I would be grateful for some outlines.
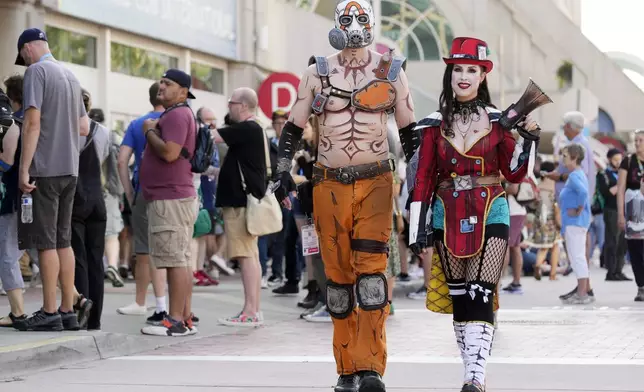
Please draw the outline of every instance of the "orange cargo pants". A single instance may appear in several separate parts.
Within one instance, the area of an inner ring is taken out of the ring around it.
[[[327,308],[332,317],[334,329],[333,338],[333,349],[338,374],[347,375],[366,370],[377,371],[382,377],[386,368],[387,354],[385,324],[389,311],[386,276],[388,241],[392,230],[393,198],[392,173],[388,172],[372,178],[359,180],[348,186],[334,180],[325,180],[315,185],[313,193],[314,219],[320,243],[321,254],[328,280],[326,290]]]

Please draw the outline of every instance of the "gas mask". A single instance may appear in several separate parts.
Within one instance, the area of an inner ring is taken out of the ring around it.
[[[335,12],[335,28],[329,32],[329,40],[332,47],[338,50],[342,50],[346,48],[361,48],[369,46],[373,42],[374,36],[373,28],[375,24],[375,19],[372,6],[368,0],[343,0],[337,6]]]

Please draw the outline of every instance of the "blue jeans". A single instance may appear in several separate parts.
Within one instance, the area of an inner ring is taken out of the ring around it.
[[[285,244],[286,234],[289,229],[289,224],[292,219],[292,212],[286,208],[282,208],[282,218],[283,228],[280,232],[258,237],[258,245],[259,255],[262,272],[262,277],[266,276],[267,270],[267,261],[272,258],[272,276],[279,277],[283,277],[283,263],[285,252]]]

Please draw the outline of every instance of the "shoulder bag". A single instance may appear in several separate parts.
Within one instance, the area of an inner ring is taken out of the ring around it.
[[[246,225],[248,233],[255,236],[262,236],[282,231],[283,226],[282,223],[282,212],[280,204],[272,191],[268,187],[265,194],[262,199],[255,198],[251,193],[247,191],[245,180],[241,167],[238,162],[238,167],[240,172],[242,187],[247,196],[246,217]],[[270,160],[265,133],[262,131],[263,137],[265,156],[267,168],[267,172],[271,172]]]

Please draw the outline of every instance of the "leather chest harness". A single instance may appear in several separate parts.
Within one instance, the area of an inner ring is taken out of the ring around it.
[[[333,86],[330,81],[329,72],[329,66],[327,58],[322,56],[317,57],[312,56],[309,62],[309,66],[315,62],[317,71],[322,84],[321,92],[316,94],[312,104],[312,110],[317,115],[321,115],[324,111],[326,105],[330,97],[336,97],[350,101],[352,106],[364,111],[371,112],[380,112],[385,111],[389,114],[393,113],[396,97],[395,89],[392,83],[396,81],[401,70],[405,68],[406,60],[404,57],[393,57],[389,54],[385,54],[381,58],[375,72],[376,79],[369,82],[366,86],[350,91],[344,90]]]

